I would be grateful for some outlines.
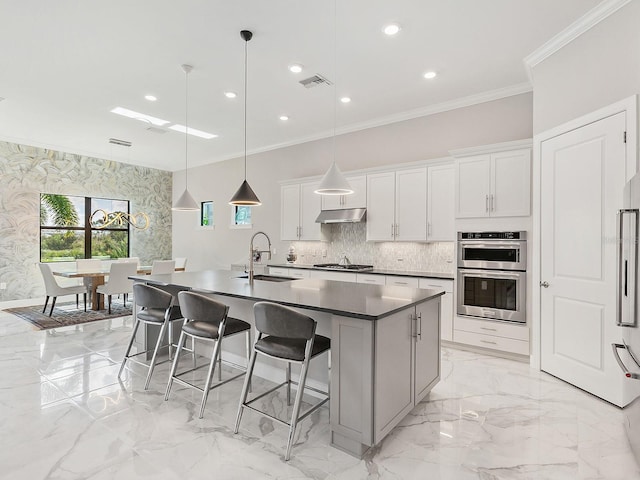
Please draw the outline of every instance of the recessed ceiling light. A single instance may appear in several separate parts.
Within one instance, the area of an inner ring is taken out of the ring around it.
[[[432,79],[436,77],[437,75],[437,73],[433,71],[429,71],[424,74],[424,78],[428,79]]]
[[[153,102],[157,101],[157,97],[149,94],[150,95],[145,95],[145,97],[144,98],[149,101]]]
[[[282,115],[278,118],[282,121],[286,121],[289,120],[289,117],[285,115]]]
[[[340,100],[342,103],[349,103],[351,102],[351,98],[349,97],[344,97],[340,98]]]
[[[141,113],[137,112],[121,107],[117,107],[113,109],[110,112],[130,118],[138,120],[147,121],[154,125],[159,126],[163,126],[168,124],[171,122]]]
[[[223,94],[228,98],[232,99],[237,97],[237,95],[236,93],[231,91],[228,91]]]
[[[395,35],[400,31],[400,27],[398,24],[392,23],[394,24],[390,24],[383,27],[383,31],[386,35],[391,36]]]
[[[287,68],[293,73],[301,73],[303,69],[303,66],[299,64],[292,64]]]
[[[218,137],[218,135],[202,131],[189,127],[187,133],[201,138],[210,139]],[[167,128],[181,133],[185,133],[186,127],[179,124],[175,124]]]

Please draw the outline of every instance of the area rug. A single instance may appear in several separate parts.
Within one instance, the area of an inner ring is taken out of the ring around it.
[[[37,328],[41,330],[77,325],[100,320],[131,315],[131,301],[127,302],[127,308],[123,307],[122,301],[114,301],[112,304],[112,312],[110,315],[107,309],[96,311],[88,309],[85,313],[82,304],[77,309],[75,302],[56,304],[52,317],[48,315],[50,309],[50,305],[47,306],[46,313],[42,313],[43,305],[36,305],[32,306],[6,309],[4,311],[12,314],[32,324]]]

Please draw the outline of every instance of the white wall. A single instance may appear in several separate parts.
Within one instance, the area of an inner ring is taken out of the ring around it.
[[[189,268],[228,268],[231,263],[243,263],[247,261],[249,240],[253,233],[262,229],[270,236],[278,251],[274,261],[283,262],[290,242],[280,242],[280,181],[289,179],[323,174],[330,165],[332,139],[325,139],[254,155],[248,158],[248,181],[264,205],[253,209],[254,228],[250,230],[234,230],[229,228],[231,208],[226,204],[242,181],[242,158],[221,162],[189,170],[189,190],[197,201],[214,201],[215,226],[213,230],[199,228],[199,214],[192,212],[173,212],[173,256],[185,256],[189,258]],[[445,157],[451,149],[475,146],[528,138],[532,137],[532,95],[528,93],[406,121],[343,135],[336,139],[336,160],[343,171]],[[174,174],[174,199],[184,191],[184,172]]]
[[[532,69],[534,90],[533,111],[533,130],[536,134],[640,92],[640,1],[632,1]]]

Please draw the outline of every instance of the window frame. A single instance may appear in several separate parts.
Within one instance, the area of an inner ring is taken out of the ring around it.
[[[85,197],[77,195],[57,194],[50,194],[68,197],[84,198],[84,226],[48,226],[40,224],[39,247],[39,252],[40,262],[53,263],[57,263],[54,261],[49,261],[43,260],[42,253],[42,236],[43,230],[74,231],[79,231],[84,232],[84,259],[88,259],[92,258],[92,233],[95,231],[117,231],[121,232],[126,231],[127,247],[127,257],[130,257],[131,241],[131,227],[128,222],[126,228],[116,228],[112,227],[102,228],[98,228],[92,227],[89,220],[92,214],[91,208],[92,200],[104,200],[126,202],[127,206],[127,215],[130,215],[130,200],[106,198],[100,197]],[[42,195],[46,195],[46,193],[40,193],[40,208],[42,208]]]

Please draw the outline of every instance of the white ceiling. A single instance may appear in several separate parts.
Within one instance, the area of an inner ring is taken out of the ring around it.
[[[525,91],[530,87],[522,59],[597,5],[601,0],[340,0],[334,15],[334,1],[274,0],[116,0],[105,1],[59,0],[0,0],[2,24],[0,31],[0,98],[0,139],[174,171],[185,168],[185,135],[172,131],[160,134],[147,131],[148,124],[109,113],[117,105],[184,125],[185,117],[185,76],[179,65],[187,63],[195,67],[189,78],[189,127],[219,134],[218,138],[207,140],[189,136],[188,159],[190,168],[243,154],[243,77],[244,43],[238,32],[248,28],[255,33],[249,44],[247,143],[250,153],[333,134],[334,122],[340,132],[414,116],[441,104],[495,90]],[[336,87],[303,88],[297,81],[318,73],[335,82]],[[396,37],[383,36],[381,27],[393,20],[403,27]],[[108,144],[109,137],[132,141],[130,149]],[[286,69],[290,63],[303,63],[305,70],[296,76]],[[439,72],[436,80],[425,80],[421,75],[430,69]],[[354,100],[346,106],[333,100],[346,94]],[[222,93],[230,89],[240,94],[230,101]],[[149,92],[159,98],[154,104],[142,98]],[[286,124],[277,118],[284,113],[291,118]]]

